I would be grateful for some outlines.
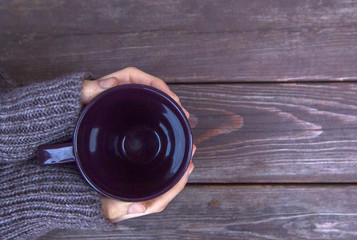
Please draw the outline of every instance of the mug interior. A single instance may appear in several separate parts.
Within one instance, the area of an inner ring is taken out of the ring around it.
[[[129,201],[142,201],[158,196],[170,189],[182,176],[188,165],[192,149],[192,138],[188,122],[182,110],[170,97],[158,90],[144,85],[122,85],[108,90],[96,97],[83,111],[78,121],[74,137],[74,150],[78,166],[86,179],[93,187],[106,196],[117,199]]]

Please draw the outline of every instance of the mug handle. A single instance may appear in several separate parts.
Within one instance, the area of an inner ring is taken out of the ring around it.
[[[73,152],[73,144],[74,143],[70,142],[68,143],[64,143],[51,145],[47,145],[39,146],[38,149],[38,159],[41,165],[55,164],[73,162],[75,162],[75,158]]]

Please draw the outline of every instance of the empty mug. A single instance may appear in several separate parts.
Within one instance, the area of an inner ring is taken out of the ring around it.
[[[127,84],[114,87],[103,92],[93,99],[83,110],[76,124],[72,142],[38,147],[38,160],[43,164],[55,164],[75,161],[82,175],[91,186],[100,193],[107,197],[119,200],[132,202],[149,200],[166,192],[178,182],[185,172],[189,164],[192,152],[192,134],[188,120],[180,106],[164,92],[146,85],[134,84]]]

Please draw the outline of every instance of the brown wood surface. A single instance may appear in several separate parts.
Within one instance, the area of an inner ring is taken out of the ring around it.
[[[162,213],[122,222],[118,226],[118,230],[110,233],[67,231],[54,231],[40,240],[71,239],[89,239],[93,240],[114,239],[153,239],[173,239],[177,240],[188,239],[198,240],[203,239],[224,239],[285,240],[289,239],[294,240],[313,239],[317,240],[356,239],[357,233],[357,202],[353,200],[357,198],[357,187],[336,185],[322,186],[317,185],[309,186],[293,186],[188,186]]]
[[[0,0],[0,64],[18,83],[23,84],[50,79],[69,72],[90,71],[99,76],[130,66],[136,66],[171,83],[171,88],[179,95],[184,106],[190,111],[194,137],[198,149],[194,159],[195,169],[190,178],[190,184],[162,213],[119,223],[117,231],[108,233],[58,230],[48,234],[41,239],[267,239],[357,239],[357,205],[357,94],[357,1],[347,0],[336,1],[330,0],[261,0],[257,1],[235,0],[206,0],[104,1],[100,0],[16,1]]]
[[[103,1],[99,0],[76,1],[66,0],[39,2],[8,1],[1,0],[0,15],[2,29],[5,34],[16,34],[56,35],[63,34],[65,35],[83,33],[91,34],[96,33],[128,33],[135,32],[180,31],[200,33],[217,32],[229,32],[290,29],[295,30],[299,28],[323,28],[349,26],[357,24],[357,2],[349,0],[334,1],[330,0],[317,1],[309,0],[302,0],[298,1],[290,0],[258,0],[254,1],[236,0],[187,0],[155,0],[151,1],[141,0],[132,1],[122,0]]]
[[[357,182],[357,84],[338,83],[336,84],[269,84],[179,85],[171,86],[191,114],[191,124],[193,128],[194,140],[198,147],[194,160],[196,168],[192,178],[192,182],[208,183],[213,182],[222,183],[253,182]]]
[[[357,54],[357,3],[353,1],[208,1],[100,1],[38,1],[26,3],[22,1],[4,1],[0,1],[0,66],[4,67],[12,77],[23,83],[27,81],[44,80],[73,71],[88,70],[100,76],[127,66],[135,66],[171,82],[301,81],[344,81],[357,79]]]

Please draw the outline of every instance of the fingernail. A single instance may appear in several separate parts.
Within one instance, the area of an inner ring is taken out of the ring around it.
[[[193,167],[190,169],[189,170],[188,174],[189,176],[192,172],[194,168],[194,164]]]
[[[146,210],[145,206],[141,205],[143,204],[138,203],[134,203],[130,205],[127,211],[127,214],[131,214],[144,213]]]
[[[189,118],[190,115],[188,111],[183,107],[181,106],[183,110],[188,116]]]
[[[179,101],[179,98],[175,93],[171,91],[172,95],[178,99]]]
[[[194,155],[197,149],[198,148],[194,146],[193,148],[192,157]]]
[[[113,78],[109,78],[107,79],[99,80],[98,84],[100,84],[98,85],[105,89],[109,88],[113,86],[114,82],[117,79]]]

